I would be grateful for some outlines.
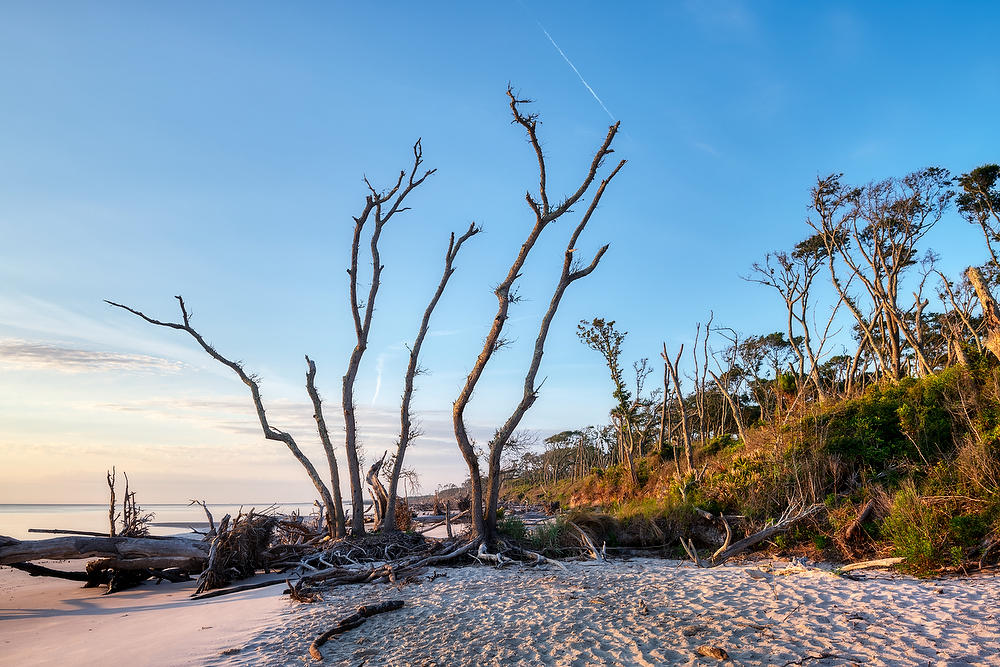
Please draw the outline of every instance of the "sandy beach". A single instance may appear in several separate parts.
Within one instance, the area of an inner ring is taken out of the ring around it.
[[[724,664],[755,665],[965,665],[1000,664],[1000,580],[995,576],[925,581],[886,573],[868,574],[863,582],[839,578],[818,569],[787,568],[787,564],[727,566],[709,570],[674,561],[638,559],[628,561],[566,563],[566,568],[513,566],[499,570],[485,566],[431,569],[417,581],[400,586],[373,585],[347,586],[325,592],[322,603],[292,604],[274,587],[197,602],[188,600],[191,584],[148,585],[107,597],[69,582],[32,578],[10,569],[0,570],[0,650],[7,665],[83,665],[125,661],[133,665],[298,665],[314,663],[308,652],[308,643],[359,605],[392,599],[404,599],[404,609],[377,616],[323,646],[324,664],[349,665],[667,665]],[[697,653],[703,645],[724,649],[730,658],[722,661]]]

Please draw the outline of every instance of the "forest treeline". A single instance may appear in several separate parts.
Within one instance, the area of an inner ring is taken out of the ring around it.
[[[816,179],[801,240],[751,263],[743,279],[758,284],[783,306],[773,331],[749,333],[718,323],[712,315],[695,327],[691,346],[663,344],[657,363],[646,357],[630,363],[621,353],[627,334],[616,321],[598,317],[578,324],[579,340],[599,355],[608,371],[614,403],[607,424],[556,433],[539,445],[511,452],[505,472],[506,498],[557,500],[567,506],[604,508],[620,520],[611,541],[659,541],[685,534],[696,509],[736,516],[760,525],[797,502],[826,503],[828,510],[779,539],[780,544],[843,559],[869,554],[902,556],[913,571],[993,562],[1000,544],[1000,321],[991,292],[1000,282],[997,246],[1000,241],[1000,166],[989,164],[954,177],[938,166],[862,185],[848,184],[840,173]],[[981,232],[982,244],[968,249],[969,268],[960,275],[946,275],[924,237],[953,209]],[[845,538],[846,529],[860,517],[864,528]]]

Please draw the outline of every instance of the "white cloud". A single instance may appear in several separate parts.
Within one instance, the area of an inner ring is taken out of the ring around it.
[[[102,372],[174,373],[185,367],[182,362],[169,360],[154,356],[90,350],[52,343],[35,342],[16,339],[0,339],[0,366],[25,370],[49,370],[68,373]]]

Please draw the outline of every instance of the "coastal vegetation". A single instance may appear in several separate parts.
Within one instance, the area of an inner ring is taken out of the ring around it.
[[[621,348],[627,334],[614,321],[599,317],[579,323],[580,341],[599,353],[610,374],[614,405],[607,424],[558,433],[545,439],[543,451],[524,452],[507,469],[503,492],[510,501],[554,503],[585,515],[566,520],[588,523],[597,538],[615,546],[662,546],[682,556],[685,537],[711,550],[721,538],[717,520],[749,532],[766,526],[795,504],[822,505],[821,510],[769,541],[772,550],[841,561],[888,556],[902,558],[905,569],[918,574],[992,566],[1000,556],[1000,380],[997,306],[991,294],[1000,274],[995,248],[1000,236],[1000,166],[984,165],[954,178],[938,166],[858,186],[846,184],[840,174],[819,179],[810,193],[804,239],[753,264],[745,279],[766,287],[780,298],[785,314],[780,330],[751,333],[718,324],[710,313],[707,325],[696,325],[687,373],[682,373],[684,344],[673,357],[663,345],[663,385],[650,389],[653,367],[645,357],[633,363],[628,375]],[[983,247],[969,249],[968,260],[981,262],[955,277],[938,269],[939,257],[921,241],[953,204],[964,219],[982,230]],[[535,536],[541,548],[558,546],[558,524]],[[714,516],[716,534],[699,525],[699,512]]]

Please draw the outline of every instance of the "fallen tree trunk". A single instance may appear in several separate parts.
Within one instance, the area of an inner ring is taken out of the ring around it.
[[[404,600],[391,600],[385,602],[358,607],[357,612],[340,620],[337,625],[322,634],[313,641],[309,648],[309,652],[315,660],[323,660],[323,656],[319,649],[332,637],[360,626],[370,616],[399,609],[404,606]]]
[[[120,537],[63,537],[40,540],[18,540],[0,535],[0,565],[45,559],[67,560],[103,557],[123,560],[141,558],[170,558],[207,559],[209,548],[207,544],[183,538],[159,539]]]
[[[734,543],[724,550],[713,555],[712,561],[714,565],[720,565],[732,557],[769,538],[774,535],[784,531],[797,522],[812,515],[825,508],[824,504],[816,504],[796,512],[791,505],[775,525],[768,526],[756,533]]]
[[[109,537],[108,532],[102,532],[64,529],[47,529],[29,528],[26,532],[31,533],[65,535],[84,536]],[[165,536],[145,535],[143,539],[160,540],[167,540],[176,539],[175,537]],[[189,525],[185,523],[179,527],[186,527]],[[157,526],[163,526],[166,524],[158,523]]]
[[[854,563],[842,566],[833,570],[833,574],[840,574],[856,570],[876,568],[889,568],[903,562],[906,558],[898,557],[892,557]]]
[[[154,557],[124,559],[120,558],[105,558],[88,563],[87,572],[95,572],[106,569],[125,570],[140,570],[144,569],[155,570],[163,570],[173,568],[177,568],[190,573],[196,573],[200,572],[205,563],[205,557],[193,558],[169,556],[152,556]]]
[[[778,533],[785,531],[795,523],[816,513],[824,508],[824,504],[816,504],[804,509],[794,505],[790,506],[776,523],[766,526],[761,530],[734,543],[730,544],[732,533],[729,525],[723,515],[721,519],[726,529],[726,539],[724,544],[707,560],[700,558],[691,540],[680,539],[681,545],[698,567],[715,567],[721,565],[731,558],[743,552]]]

